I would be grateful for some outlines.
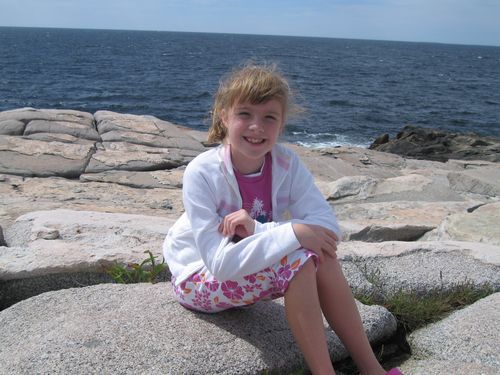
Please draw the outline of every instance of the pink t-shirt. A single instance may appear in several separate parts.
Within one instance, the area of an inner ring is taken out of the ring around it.
[[[263,167],[260,173],[249,175],[243,175],[235,169],[234,171],[238,184],[243,203],[243,207],[249,214],[252,218],[262,223],[272,221],[272,206],[271,202],[272,186],[272,163],[271,154],[267,152]]]

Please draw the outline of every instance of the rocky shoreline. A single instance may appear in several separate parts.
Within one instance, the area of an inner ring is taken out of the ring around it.
[[[0,340],[0,374],[63,373],[176,374],[198,372],[202,365],[213,369],[213,373],[234,374],[286,373],[305,365],[286,326],[281,300],[216,315],[188,313],[174,301],[170,291],[168,273],[158,284],[116,285],[102,269],[115,261],[124,264],[144,260],[144,250],[160,256],[163,236],[182,211],[181,192],[183,168],[194,156],[206,149],[206,134],[151,117],[99,111],[94,114],[68,110],[42,110],[26,108],[0,113],[0,295],[2,336]],[[445,290],[465,281],[478,288],[488,283],[496,293],[410,335],[411,358],[401,365],[406,374],[497,374],[500,365],[499,342],[500,272],[500,165],[499,161],[449,159],[445,162],[420,160],[368,149],[344,147],[314,150],[291,145],[311,170],[321,191],[336,211],[346,239],[337,251],[348,280],[357,295],[388,294],[400,288],[424,294],[438,286]],[[396,330],[395,317],[383,307],[358,305],[371,342],[375,345],[387,342]],[[332,332],[328,337],[333,362],[342,361],[348,354]],[[264,319],[273,324],[267,329],[259,323]],[[207,337],[200,343],[200,330]]]
[[[451,159],[468,160],[484,160],[496,162],[500,162],[500,139],[495,137],[487,137],[472,133],[452,133],[430,128],[424,128],[407,125],[397,134],[396,138],[391,140],[388,134],[382,134],[371,144],[369,148],[379,151],[388,152],[411,158],[439,161],[445,162]]]

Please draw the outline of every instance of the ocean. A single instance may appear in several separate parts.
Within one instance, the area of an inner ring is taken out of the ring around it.
[[[380,134],[389,133],[393,138],[403,126],[409,124],[457,132],[474,132],[484,135],[500,136],[500,47],[302,37],[172,32],[0,27],[0,111],[23,107],[72,109],[90,112],[108,110],[124,113],[150,115],[198,130],[207,130],[209,125],[209,111],[219,78],[234,67],[247,61],[275,62],[289,79],[304,113],[288,121],[283,140],[311,147],[354,145],[366,147]]]

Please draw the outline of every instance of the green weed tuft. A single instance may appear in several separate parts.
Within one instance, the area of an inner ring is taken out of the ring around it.
[[[105,268],[105,272],[110,275],[113,280],[117,283],[127,284],[149,282],[154,283],[158,281],[158,277],[167,267],[163,258],[162,263],[156,263],[156,258],[149,250],[144,252],[150,255],[140,263],[135,263],[124,266],[116,263],[110,266]]]
[[[465,307],[493,293],[493,288],[487,283],[478,286],[466,280],[451,287],[446,289],[438,288],[430,291],[423,295],[418,292],[399,290],[388,296],[383,304],[396,318],[406,333],[408,333],[426,325],[439,321],[454,311]]]

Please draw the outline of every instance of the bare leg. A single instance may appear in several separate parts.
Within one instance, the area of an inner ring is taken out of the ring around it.
[[[316,273],[315,266],[310,258],[292,279],[285,293],[285,307],[287,319],[292,332],[305,358],[311,372],[315,375],[319,375],[326,374],[330,375],[335,374],[328,350],[317,289]]]
[[[350,288],[346,281],[337,258],[325,257],[325,261],[318,265],[317,276],[317,287],[322,310],[327,320],[332,328],[343,342],[359,369],[363,375],[385,375],[386,373],[379,363],[374,354],[363,327],[361,318]]]

